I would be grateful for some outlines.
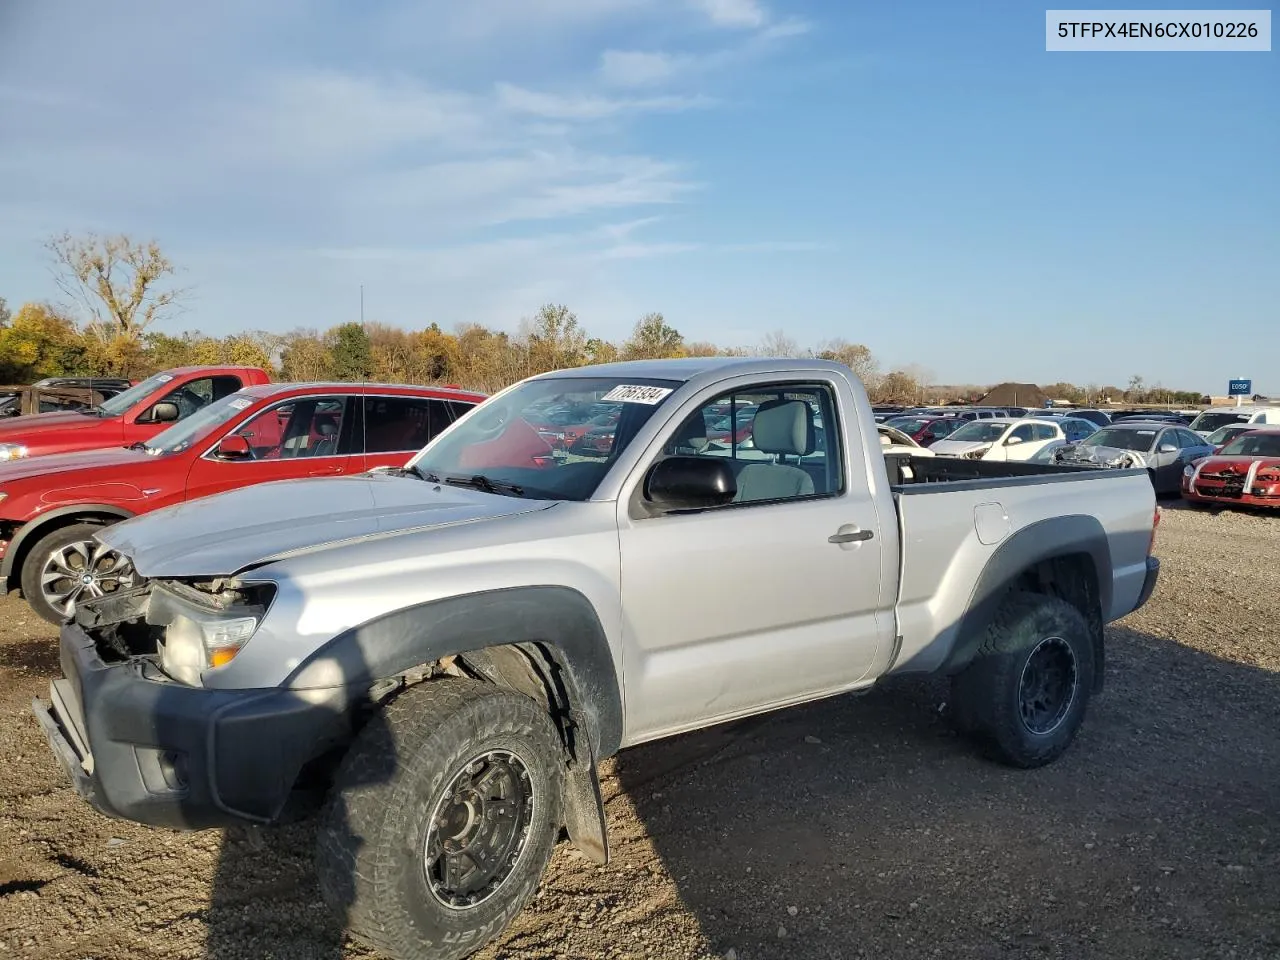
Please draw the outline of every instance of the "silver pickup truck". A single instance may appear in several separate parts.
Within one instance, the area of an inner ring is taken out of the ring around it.
[[[1145,604],[1159,575],[1152,548],[1159,513],[1145,470],[1107,471],[884,453],[863,384],[844,365],[814,360],[712,358],[622,363],[553,372],[512,385],[463,417],[399,470],[260,485],[180,505],[104,529],[99,538],[142,576],[140,586],[83,604],[61,628],[62,676],[33,708],[76,788],[103,814],[176,829],[279,821],[311,808],[319,818],[317,861],[324,897],[346,915],[353,934],[396,960],[466,957],[502,931],[533,894],[561,831],[591,859],[609,860],[596,763],[621,748],[781,707],[868,688],[887,675],[934,672],[951,678],[950,716],[997,760],[1022,768],[1050,763],[1070,745],[1103,681],[1104,625]]]

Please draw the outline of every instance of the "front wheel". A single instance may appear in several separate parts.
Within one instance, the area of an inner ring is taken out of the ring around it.
[[[322,816],[317,841],[317,863],[322,893],[331,907],[344,913],[351,933],[393,960],[458,960],[473,953],[502,932],[533,895],[553,851],[563,819],[563,761],[559,738],[548,714],[526,696],[471,680],[451,678],[425,682],[404,692],[366,724],[345,757]]]
[[[73,614],[77,603],[134,586],[138,578],[129,560],[98,542],[96,536],[103,525],[90,523],[78,523],[57,529],[39,540],[28,553],[22,568],[20,580],[23,595],[35,613],[50,623],[59,624]]]
[[[964,728],[986,742],[1000,761],[1019,768],[1039,767],[1054,761],[1070,746],[1083,722],[1094,681],[1094,654],[1088,625],[1078,609],[1055,596],[1016,592],[1006,599],[993,620],[973,662],[952,680],[952,696]]]

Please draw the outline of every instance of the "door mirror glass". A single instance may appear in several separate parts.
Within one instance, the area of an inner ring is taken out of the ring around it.
[[[671,456],[660,461],[651,468],[645,481],[645,496],[654,503],[670,510],[704,509],[730,503],[737,492],[736,479],[728,459],[717,457]]]
[[[156,404],[152,409],[152,418],[153,422],[166,423],[176,422],[180,416],[180,411],[177,404],[169,401],[163,401]]]
[[[231,460],[244,460],[252,458],[251,450],[247,439],[243,436],[236,434],[231,434],[222,438],[217,447],[215,453],[220,459]]]

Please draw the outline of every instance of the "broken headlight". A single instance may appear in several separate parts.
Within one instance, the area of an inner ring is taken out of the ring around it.
[[[164,635],[159,644],[160,664],[163,671],[177,681],[200,686],[203,672],[229,664],[256,632],[274,593],[274,584],[240,585],[221,580],[197,586],[171,581],[156,583],[147,614],[147,623],[164,627]]]

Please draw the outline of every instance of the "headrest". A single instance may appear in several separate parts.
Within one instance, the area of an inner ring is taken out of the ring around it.
[[[752,437],[755,448],[766,453],[802,456],[812,453],[815,442],[815,432],[811,409],[806,402],[799,400],[780,400],[766,401],[760,405],[753,419]]]
[[[708,444],[707,430],[704,412],[700,409],[692,414],[678,429],[671,443],[672,448],[688,448],[700,453]]]
[[[316,423],[316,429],[319,434],[326,437],[338,434],[338,427],[334,422],[327,420],[323,420]]]

